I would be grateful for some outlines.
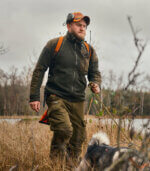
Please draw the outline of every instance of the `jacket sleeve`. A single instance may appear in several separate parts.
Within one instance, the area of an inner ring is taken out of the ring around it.
[[[101,81],[101,74],[98,68],[98,58],[96,53],[93,47],[91,47],[91,55],[89,63],[88,76],[89,83],[90,82],[97,83],[100,87]]]
[[[41,53],[35,68],[33,72],[30,88],[30,102],[35,101],[40,101],[40,88],[43,81],[44,75],[48,67],[50,67],[50,64],[52,60],[51,59],[54,53],[54,49],[58,40],[58,38],[57,38],[50,40],[43,49]]]
[[[50,52],[48,48],[46,47],[44,47],[41,53],[35,68],[33,72],[30,88],[30,102],[35,101],[40,101],[40,88],[43,81],[44,76],[45,72],[49,66],[50,60]]]

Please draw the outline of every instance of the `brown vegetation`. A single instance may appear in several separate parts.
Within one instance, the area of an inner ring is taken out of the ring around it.
[[[0,170],[8,170],[13,167],[15,167],[19,170],[60,170],[59,165],[53,165],[49,158],[49,150],[52,133],[47,125],[40,124],[36,121],[25,120],[25,121],[14,124],[10,124],[6,122],[0,122],[0,155]],[[110,139],[111,145],[117,146],[118,142],[118,130],[120,130],[119,137],[120,137],[119,142],[120,146],[127,146],[129,145],[136,149],[140,149],[143,140],[143,136],[139,134],[134,133],[132,137],[128,136],[131,130],[127,130],[127,125],[125,125],[119,129],[117,125],[113,123],[102,124],[101,119],[100,119],[95,122],[94,118],[87,118],[87,141],[84,143],[82,156],[86,153],[87,144],[94,132],[101,130],[107,133]]]

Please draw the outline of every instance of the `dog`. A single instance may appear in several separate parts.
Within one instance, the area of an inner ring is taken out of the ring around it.
[[[75,171],[92,171],[90,170],[99,171],[128,171],[147,170],[148,163],[143,163],[143,158],[140,157],[136,154],[138,154],[136,150],[133,150],[127,147],[114,147],[110,146],[110,141],[106,133],[102,132],[97,132],[99,133],[94,134],[88,145],[87,151],[84,157],[81,161],[78,167],[78,168],[75,169]]]

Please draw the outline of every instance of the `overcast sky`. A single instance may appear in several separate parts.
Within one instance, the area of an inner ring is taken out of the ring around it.
[[[110,70],[112,70],[116,73],[128,73],[131,69],[137,56],[137,51],[134,46],[132,33],[127,19],[127,15],[132,16],[132,20],[135,28],[140,28],[142,29],[139,36],[145,40],[150,40],[150,0],[78,0],[74,1],[70,0],[62,0],[58,1],[54,0],[0,0],[0,42],[9,47],[9,51],[4,55],[0,55],[0,68],[6,71],[9,71],[10,66],[14,65],[20,69],[30,63],[30,58],[37,60],[43,47],[49,39],[59,36],[60,32],[64,34],[66,33],[66,27],[62,25],[65,22],[67,14],[71,12],[79,11],[86,15],[90,16],[91,20],[91,23],[87,30],[87,41],[89,41],[89,32],[92,31],[92,41],[99,57],[99,65],[101,72],[106,73]],[[150,43],[148,43],[141,60],[140,64],[139,71],[150,74]]]

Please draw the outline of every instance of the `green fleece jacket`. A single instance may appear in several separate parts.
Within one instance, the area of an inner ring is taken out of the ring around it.
[[[30,102],[35,101],[40,101],[40,89],[44,75],[45,71],[49,68],[48,79],[45,88],[45,97],[47,97],[51,94],[54,94],[69,101],[74,101],[72,102],[81,101],[85,101],[85,90],[87,83],[85,75],[87,75],[88,80],[97,84],[100,85],[101,81],[101,77],[100,73],[98,69],[98,58],[94,49],[92,46],[90,46],[91,56],[90,56],[88,51],[84,44],[84,42],[78,39],[72,34],[68,32],[64,37],[62,45],[57,54],[53,53],[57,44],[59,38],[56,38],[49,41],[43,49],[38,61],[33,73],[30,90]]]

